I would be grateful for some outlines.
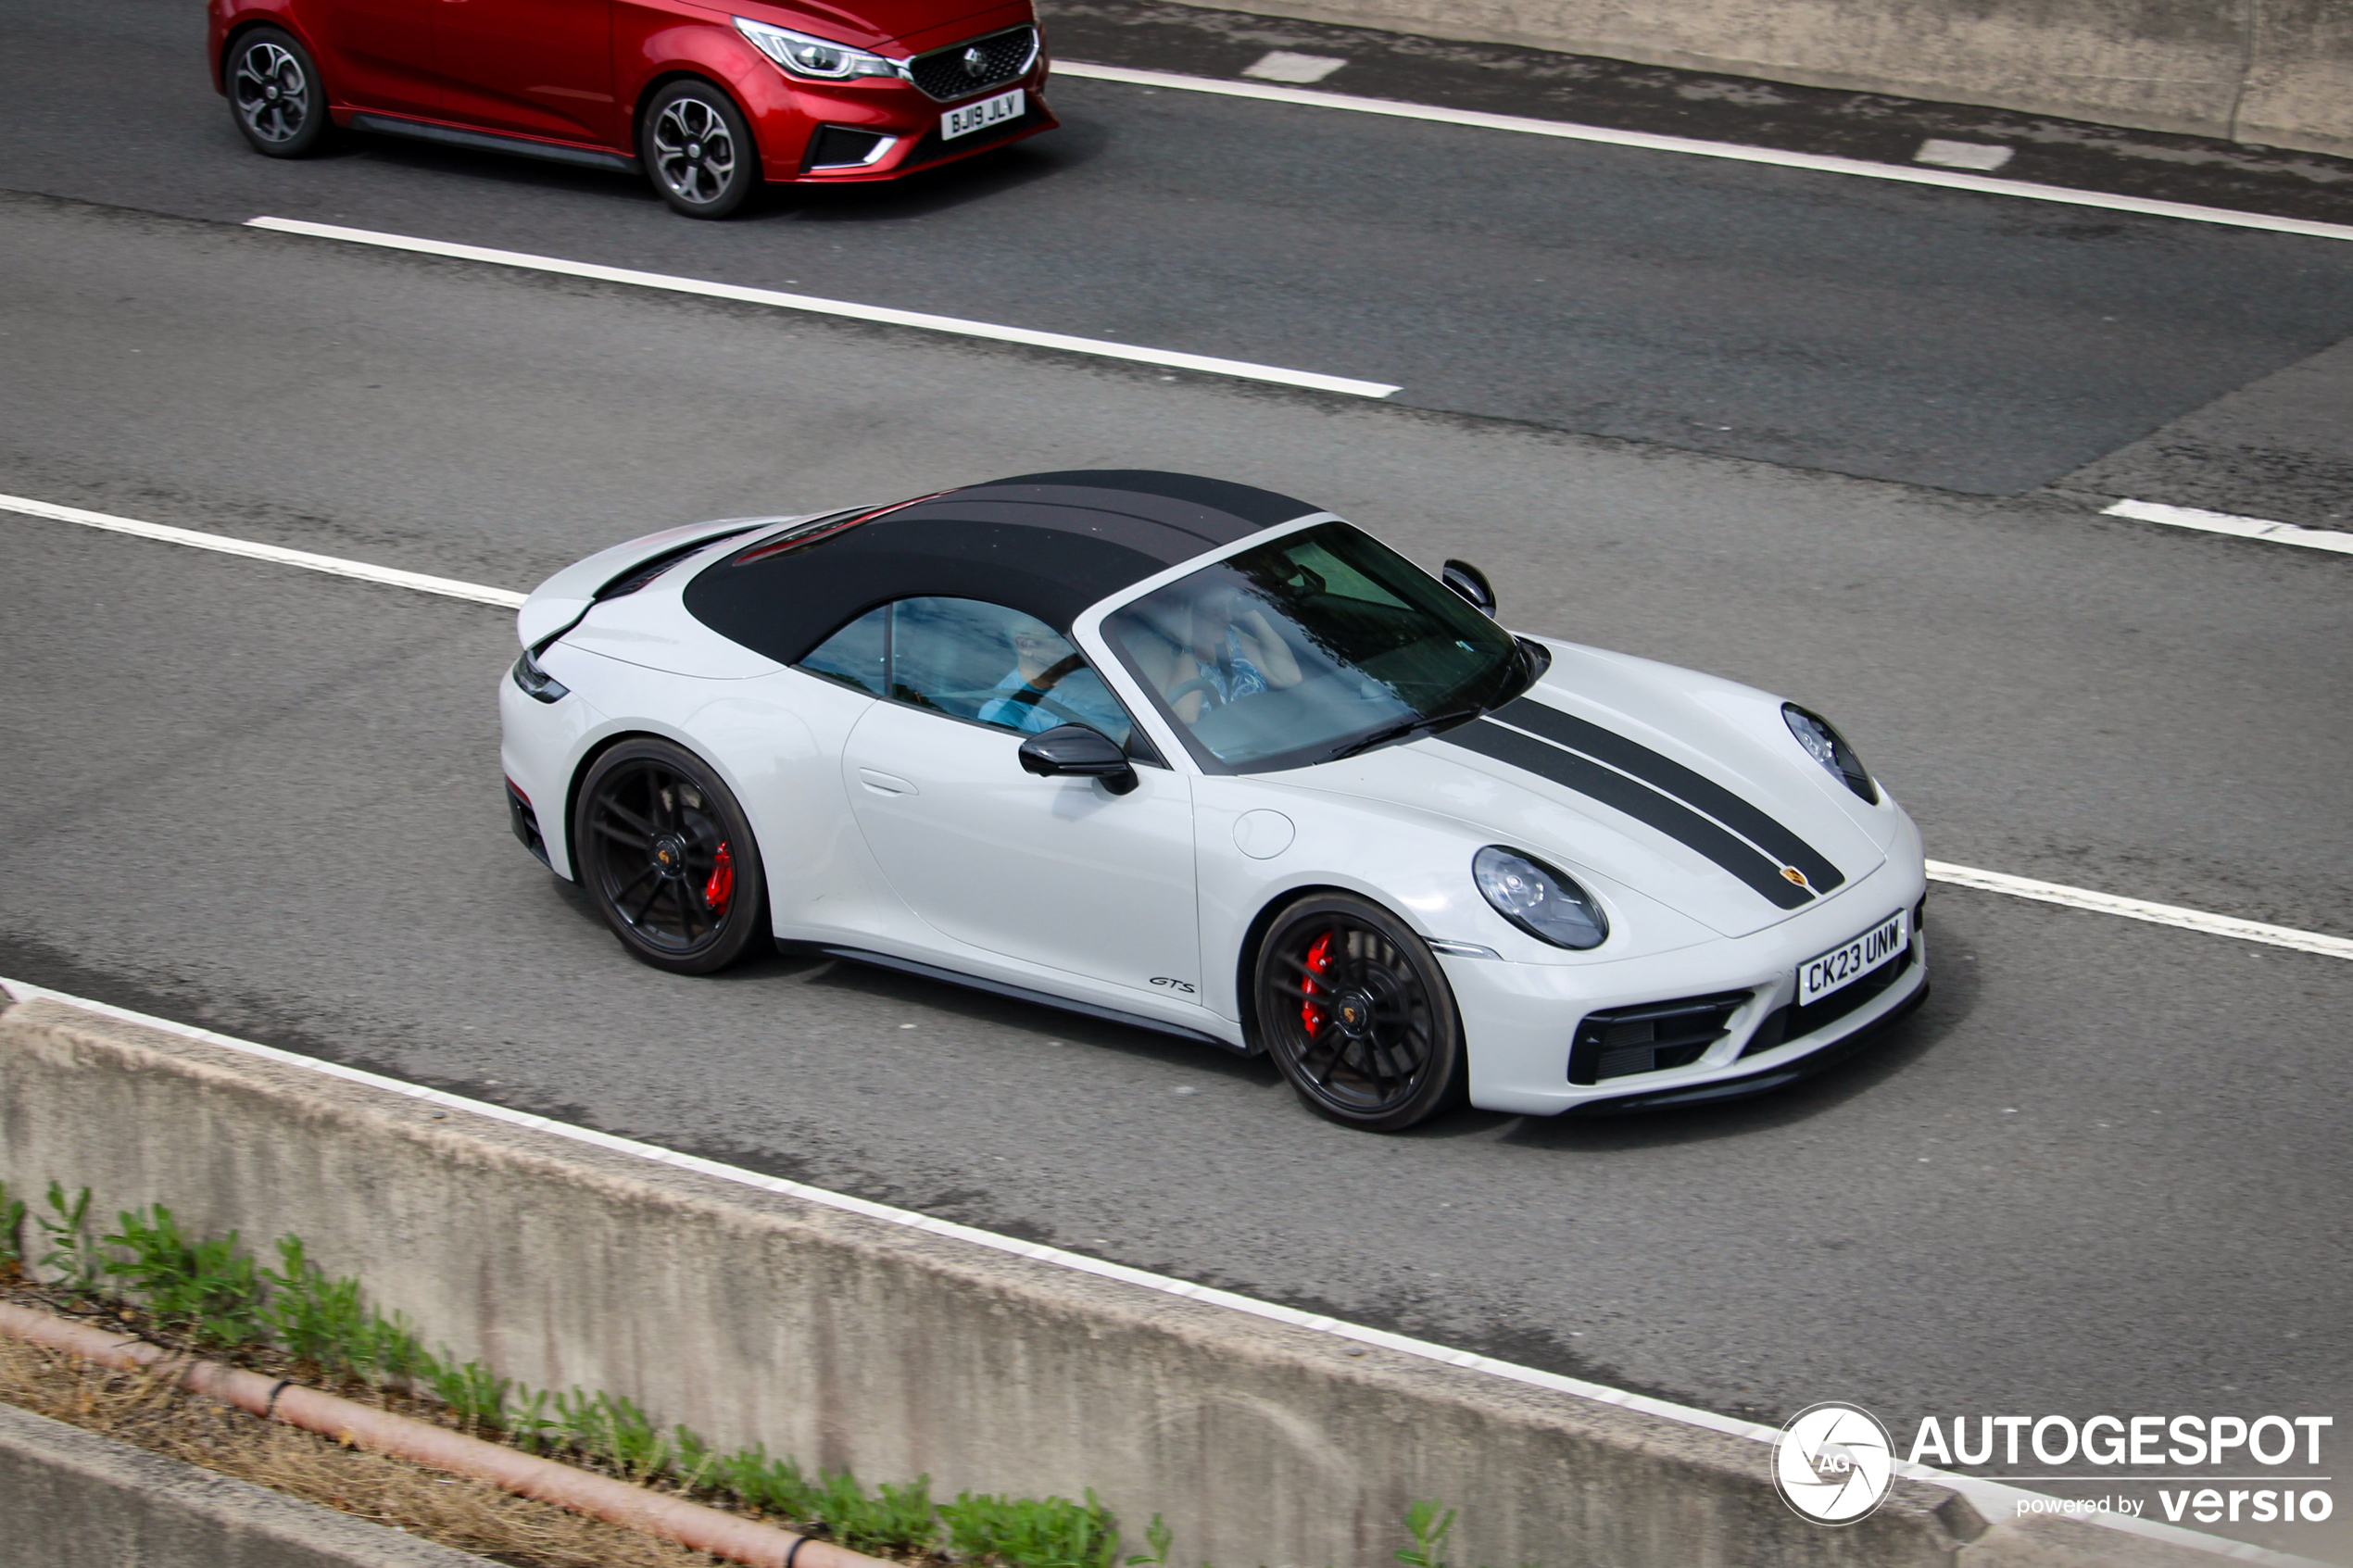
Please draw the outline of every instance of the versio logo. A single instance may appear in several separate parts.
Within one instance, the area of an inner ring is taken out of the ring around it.
[[[1844,1525],[1868,1517],[1885,1499],[1893,1475],[1892,1444],[1885,1429],[1875,1417],[1856,1406],[1828,1401],[1806,1408],[1787,1423],[1774,1444],[1773,1463],[1777,1488],[1792,1508],[1806,1518],[1827,1524]]]

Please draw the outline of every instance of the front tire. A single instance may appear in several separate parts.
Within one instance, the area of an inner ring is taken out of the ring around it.
[[[626,949],[641,960],[673,973],[712,973],[736,960],[767,929],[767,898],[761,859],[742,809],[712,768],[680,746],[651,738],[621,743],[599,756],[582,783],[573,822],[573,851],[588,897]]]
[[[1365,1131],[1399,1132],[1464,1102],[1463,1033],[1457,1008],[1441,969],[1422,940],[1386,909],[1352,895],[1326,894],[1302,898],[1280,911],[1258,951],[1253,987],[1257,1031],[1278,1067],[1311,1110],[1342,1124]]]
[[[265,156],[285,159],[305,157],[317,150],[331,128],[324,88],[314,60],[300,41],[280,28],[261,25],[237,36],[223,69],[229,100],[237,127],[250,146]]]
[[[640,160],[652,184],[673,209],[689,217],[714,220],[727,217],[740,208],[761,183],[759,147],[744,117],[727,94],[706,81],[691,79],[671,82],[658,92],[647,108],[639,135]]]

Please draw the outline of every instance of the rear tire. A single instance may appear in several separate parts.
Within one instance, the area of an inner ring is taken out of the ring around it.
[[[624,947],[644,962],[674,973],[713,972],[736,961],[768,930],[767,897],[761,858],[742,809],[713,769],[691,753],[667,742],[648,738],[620,743],[598,757],[581,784],[572,827],[572,847],[583,887]]]
[[[278,27],[259,26],[239,34],[228,53],[223,75],[233,119],[250,147],[265,156],[282,158],[303,157],[318,150],[332,127],[325,91],[314,60],[300,41]]]
[[[710,82],[686,78],[661,88],[646,108],[639,137],[640,162],[655,188],[673,209],[689,217],[712,220],[726,218],[741,208],[761,183],[759,147],[745,119],[729,95]]]
[[[1442,971],[1422,939],[1387,910],[1357,897],[1334,893],[1302,897],[1278,913],[1258,952],[1253,983],[1257,1034],[1281,1071],[1311,1110],[1343,1125],[1374,1132],[1399,1132],[1465,1102],[1464,1043],[1459,1012]]]

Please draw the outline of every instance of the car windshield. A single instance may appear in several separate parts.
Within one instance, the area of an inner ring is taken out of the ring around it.
[[[1309,765],[1413,734],[1419,721],[1475,711],[1510,695],[1523,668],[1512,635],[1403,558],[1349,524],[1327,522],[1228,558],[1153,592],[1105,618],[1104,636],[1172,719],[1199,760],[1219,771],[1257,771]]]

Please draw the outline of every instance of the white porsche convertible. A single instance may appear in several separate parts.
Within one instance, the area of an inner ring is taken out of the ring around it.
[[[1302,501],[1226,482],[1151,471],[1076,471],[1013,478],[878,508],[673,528],[602,552],[550,577],[519,612],[522,653],[500,685],[509,807],[517,834],[560,875],[577,880],[630,953],[673,972],[712,972],[771,939],[1270,1055],[1310,1107],[1350,1126],[1394,1131],[1458,1103],[1526,1114],[1682,1105],[1771,1089],[1834,1059],[1926,995],[1920,837],[1825,719],[1757,690],[1655,662],[1502,629],[1486,580],[1459,561],[1436,579],[1353,525]]]

